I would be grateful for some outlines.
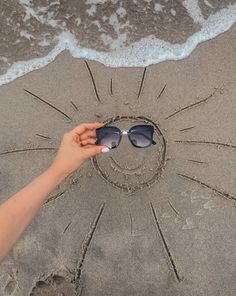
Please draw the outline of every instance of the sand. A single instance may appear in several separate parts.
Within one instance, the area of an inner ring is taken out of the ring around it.
[[[235,198],[235,63],[235,27],[226,33],[200,45],[187,59],[176,62],[170,61],[144,68],[108,68],[96,62],[87,61],[96,85],[96,93],[85,61],[72,58],[66,51],[45,68],[31,73],[0,88],[0,113],[1,133],[0,156],[0,200],[4,201],[47,168],[55,156],[57,148],[64,132],[83,122],[108,121],[117,126],[127,128],[138,123],[147,122],[156,126],[155,138],[158,144],[147,149],[135,149],[129,142],[127,138],[123,138],[119,148],[85,163],[77,172],[70,176],[51,193],[49,202],[45,204],[4,262],[0,265],[0,295],[80,295],[84,296],[127,295],[209,295],[235,295]],[[27,93],[23,89],[31,91],[59,109],[62,113]]]

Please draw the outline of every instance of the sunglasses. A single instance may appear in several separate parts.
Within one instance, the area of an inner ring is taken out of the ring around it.
[[[134,125],[136,126],[132,126],[129,130],[121,130],[117,127],[113,126],[109,126],[103,127],[96,129],[96,143],[94,144],[101,145],[105,145],[110,149],[116,148],[120,143],[121,141],[122,135],[128,135],[128,137],[132,145],[137,148],[146,148],[152,145],[152,144],[155,145],[156,143],[153,139],[154,127],[151,125]]]

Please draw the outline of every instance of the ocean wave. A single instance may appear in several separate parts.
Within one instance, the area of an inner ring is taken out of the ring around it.
[[[235,23],[236,19],[235,11],[236,9],[236,4],[231,4],[211,15],[205,19],[201,14],[200,8],[196,10],[197,1],[193,0],[186,0],[182,3],[186,8],[193,19],[201,25],[200,30],[191,35],[184,43],[173,43],[160,39],[153,35],[142,38],[138,41],[131,44],[125,47],[114,48],[109,51],[101,51],[81,46],[76,37],[72,32],[67,29],[63,23],[53,19],[51,14],[50,18],[37,14],[37,18],[42,22],[47,22],[53,26],[63,28],[62,32],[57,37],[57,44],[45,57],[35,58],[25,61],[18,61],[12,64],[8,70],[2,75],[0,75],[0,86],[12,81],[17,78],[34,70],[42,68],[51,62],[64,50],[68,50],[74,58],[81,58],[93,60],[100,62],[109,67],[142,67],[158,63],[169,60],[179,60],[187,57],[196,47],[200,43],[213,38],[226,31]],[[34,10],[30,7],[29,1],[24,0],[20,0],[21,4],[26,8],[26,17],[29,18],[36,15]],[[89,0],[92,5],[98,4],[99,0]],[[58,1],[53,1],[54,4]],[[42,43],[47,41],[41,41]]]

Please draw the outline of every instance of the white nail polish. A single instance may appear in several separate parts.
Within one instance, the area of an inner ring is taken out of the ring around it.
[[[110,149],[108,147],[104,147],[101,151],[104,153],[109,152]]]

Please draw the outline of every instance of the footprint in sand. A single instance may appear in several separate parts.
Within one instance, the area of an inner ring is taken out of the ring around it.
[[[0,295],[6,296],[10,296],[13,295],[17,288],[17,283],[15,279],[8,273],[4,273],[0,275]]]
[[[73,284],[66,280],[64,277],[56,275],[52,275],[54,276],[50,276],[45,280],[39,280],[35,285],[32,290],[30,294],[30,296],[43,296],[47,295],[54,296],[62,296],[66,295],[71,296],[76,295],[75,289]]]

